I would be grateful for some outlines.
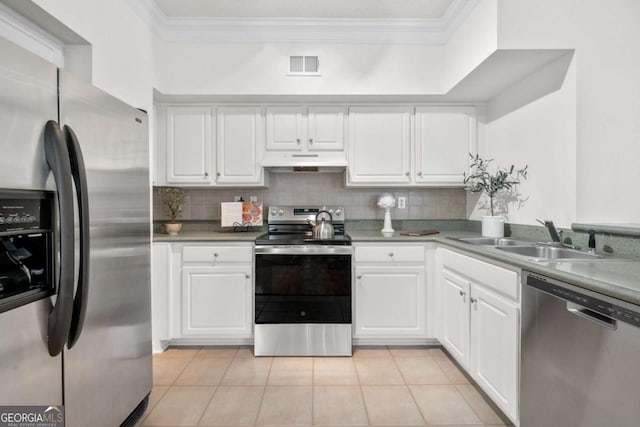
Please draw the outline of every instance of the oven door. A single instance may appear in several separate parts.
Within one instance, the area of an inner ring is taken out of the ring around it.
[[[304,323],[322,323],[351,324],[352,250],[351,246],[339,246],[310,245],[306,246],[257,246],[255,255],[255,324]]]

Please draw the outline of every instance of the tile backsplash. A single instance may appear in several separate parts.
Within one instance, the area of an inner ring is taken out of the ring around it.
[[[193,189],[185,188],[185,199],[182,220],[220,220],[220,203],[233,201],[235,196],[242,196],[244,200],[249,200],[250,196],[257,196],[258,200],[263,202],[265,208],[270,205],[343,205],[348,219],[383,219],[384,210],[375,205],[380,194],[387,192],[391,193],[396,197],[407,197],[407,209],[392,208],[392,219],[466,219],[466,197],[465,190],[458,188],[413,188],[409,189],[387,188],[345,188],[344,173],[273,173],[270,177],[270,184],[268,188],[204,188]],[[153,196],[153,220],[162,220],[167,218],[161,195],[156,187]]]

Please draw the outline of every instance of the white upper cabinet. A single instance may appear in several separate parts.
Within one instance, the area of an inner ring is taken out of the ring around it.
[[[310,151],[318,151],[331,150],[340,151],[344,150],[344,109],[340,107],[313,106],[308,108],[308,122],[307,149]]]
[[[306,138],[306,133],[303,127],[303,117],[306,111],[306,107],[299,107],[268,107],[266,115],[267,119],[267,135],[266,150],[273,150],[302,151],[304,142]]]
[[[217,107],[217,172],[215,182],[220,185],[264,185],[264,176],[262,171],[263,145],[263,131],[260,107],[255,106],[239,107],[225,107]]]
[[[350,107],[349,114],[349,164],[347,180],[347,185],[382,185],[395,184],[406,185],[411,183],[410,161],[411,135],[410,121],[412,109],[408,107],[379,106]]]
[[[192,184],[207,185],[212,182],[212,138],[211,124],[212,108],[207,106],[168,106],[167,111],[166,166],[166,181],[170,184]]]
[[[475,112],[472,107],[417,107],[415,118],[415,152],[414,179],[417,184],[463,185],[463,172],[467,171],[469,166],[469,158],[468,153],[476,153],[476,127]]]
[[[266,142],[265,165],[290,165],[319,164],[346,165],[346,156],[344,150],[344,107],[340,106],[272,106],[266,108]]]

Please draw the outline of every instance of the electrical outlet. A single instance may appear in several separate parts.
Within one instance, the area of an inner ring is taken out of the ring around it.
[[[257,196],[253,195],[251,195],[250,198],[250,202],[257,202]]]
[[[405,209],[406,207],[406,197],[398,197],[398,208],[401,209]]]

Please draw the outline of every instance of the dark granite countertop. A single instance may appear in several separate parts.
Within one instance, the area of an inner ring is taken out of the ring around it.
[[[450,239],[450,237],[474,237],[480,234],[476,232],[461,230],[444,230],[437,234],[416,237],[400,235],[397,231],[392,237],[385,237],[378,231],[347,230],[348,234],[352,237],[354,244],[369,242],[391,243],[432,242],[460,250],[469,254],[482,257],[553,278],[640,306],[640,258],[609,258],[593,260],[574,260],[534,261],[508,254],[491,247],[474,245]],[[203,230],[204,231],[185,231],[176,236],[170,236],[166,234],[154,234],[154,242],[250,242],[265,231],[236,232]]]

